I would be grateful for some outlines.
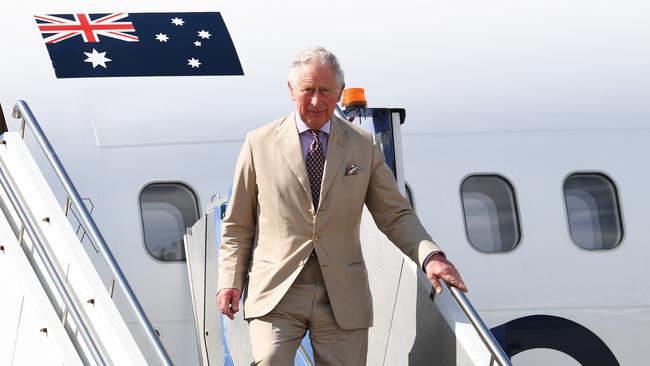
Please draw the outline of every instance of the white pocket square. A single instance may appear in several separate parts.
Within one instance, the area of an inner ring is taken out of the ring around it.
[[[345,174],[345,176],[350,176],[357,175],[362,172],[362,169],[355,165],[351,165],[347,167]]]

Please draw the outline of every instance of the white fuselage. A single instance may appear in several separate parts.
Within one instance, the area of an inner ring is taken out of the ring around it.
[[[591,330],[609,347],[621,365],[643,364],[650,354],[643,340],[650,338],[650,285],[648,281],[650,195],[645,185],[649,175],[642,165],[650,151],[650,74],[646,68],[650,59],[650,5],[641,1],[516,1],[512,0],[455,2],[333,1],[323,4],[284,1],[268,2],[161,1],[6,2],[0,8],[6,19],[0,26],[0,101],[11,131],[20,126],[10,115],[15,100],[27,100],[83,197],[93,200],[93,216],[176,364],[197,364],[192,308],[185,262],[162,262],[149,255],[144,246],[139,193],[148,183],[169,181],[186,183],[196,193],[202,214],[214,194],[227,195],[234,166],[245,133],[293,110],[286,83],[289,64],[297,52],[313,44],[329,48],[337,55],[345,71],[347,87],[365,87],[369,107],[405,107],[407,115],[402,131],[404,171],[421,221],[461,271],[470,288],[469,296],[491,328],[527,315],[545,314],[569,319]],[[219,11],[226,23],[244,70],[244,76],[138,77],[57,79],[33,14],[100,13],[119,12]],[[515,188],[522,236],[515,251],[487,254],[475,250],[467,240],[460,190],[463,179],[474,174],[497,174],[506,178]],[[624,228],[623,242],[613,250],[587,251],[572,243],[563,193],[563,180],[574,172],[598,172],[607,175],[617,185]],[[527,364],[576,363],[557,351],[530,350],[513,358]]]

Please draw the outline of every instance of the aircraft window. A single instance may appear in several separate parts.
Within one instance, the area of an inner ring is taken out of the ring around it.
[[[495,175],[475,175],[467,178],[462,182],[461,192],[467,236],[472,246],[480,251],[488,253],[503,252],[509,252],[517,246],[520,240],[520,228],[516,200],[513,187],[505,178]]]
[[[597,173],[579,173],[568,176],[564,183],[564,191],[570,231],[573,241],[579,246],[588,250],[602,250],[613,249],[619,245],[623,236],[622,222],[617,190],[613,181],[603,174]]]
[[[186,232],[186,228],[192,226],[198,219],[198,202],[195,194],[188,186],[178,183],[167,182],[163,183],[152,183],[143,188],[140,195],[140,206],[142,218],[145,247],[152,256],[163,261],[180,261],[185,260],[185,255],[183,241],[183,236]]]

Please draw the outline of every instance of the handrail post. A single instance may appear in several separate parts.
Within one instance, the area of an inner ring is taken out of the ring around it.
[[[83,202],[78,192],[29,107],[25,101],[19,100],[16,104],[13,113],[14,118],[21,118],[33,132],[36,139],[74,206],[80,215],[80,220],[86,228],[93,241],[97,244],[99,251],[105,259],[119,286],[122,290],[146,334],[148,340],[155,349],[158,356],[165,366],[172,365],[171,360],[144,311],[107,244]]]

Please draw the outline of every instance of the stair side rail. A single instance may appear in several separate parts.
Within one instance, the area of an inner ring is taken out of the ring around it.
[[[57,290],[62,299],[69,310],[74,322],[91,354],[96,363],[103,366],[107,364],[99,348],[95,339],[91,334],[82,315],[81,314],[77,305],[60,275],[41,237],[38,233],[33,218],[28,215],[23,208],[25,204],[5,174],[5,167],[0,168],[0,184],[3,188],[34,246]]]
[[[20,99],[14,106],[13,117],[17,119],[22,119],[21,133],[24,137],[25,127],[30,128],[38,144],[42,150],[64,189],[70,201],[79,214],[79,218],[93,241],[97,246],[100,253],[106,262],[118,285],[121,289],[143,330],[147,339],[154,349],[158,357],[165,366],[172,365],[171,360],[126,278],[92,217],[83,202],[78,192],[38,122],[27,103]]]

